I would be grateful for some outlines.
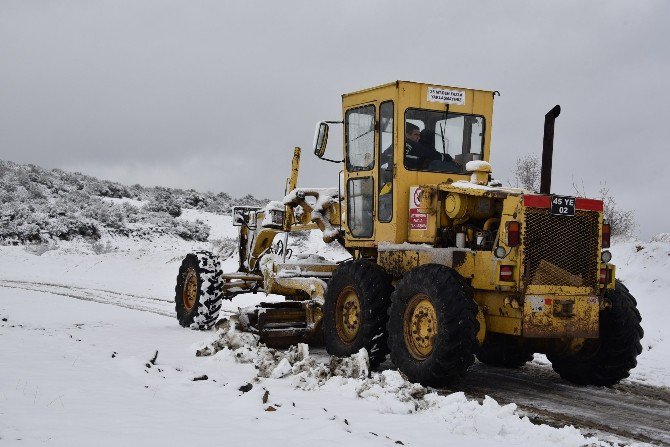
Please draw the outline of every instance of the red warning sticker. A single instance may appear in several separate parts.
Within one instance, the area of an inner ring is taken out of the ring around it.
[[[424,230],[428,229],[428,219],[427,214],[419,212],[420,203],[421,189],[420,187],[411,187],[410,191],[409,216],[410,230]]]
[[[414,230],[426,230],[428,227],[428,222],[427,215],[418,211],[418,209],[410,209],[410,228]]]

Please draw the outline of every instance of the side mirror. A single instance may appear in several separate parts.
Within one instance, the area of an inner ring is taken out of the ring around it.
[[[315,133],[314,144],[314,152],[317,157],[322,158],[325,152],[327,144],[328,133],[329,127],[327,123],[323,122],[319,122]]]

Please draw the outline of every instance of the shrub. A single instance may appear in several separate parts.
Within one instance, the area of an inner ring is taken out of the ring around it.
[[[174,217],[179,217],[181,214],[181,207],[168,189],[158,188],[154,196],[144,208],[149,211],[158,212],[165,212]]]
[[[541,169],[541,165],[538,158],[535,155],[527,154],[517,158],[514,173],[514,183],[515,187],[523,188],[531,191],[538,192],[540,189]]]

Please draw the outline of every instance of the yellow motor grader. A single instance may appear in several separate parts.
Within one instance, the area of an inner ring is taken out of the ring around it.
[[[610,227],[603,219],[603,201],[550,194],[554,123],[561,110],[557,105],[546,116],[540,192],[505,187],[491,178],[490,149],[494,92],[401,81],[342,95],[342,121],[320,121],[314,139],[314,153],[324,160],[344,163],[337,189],[297,188],[300,150],[296,147],[283,201],[270,202],[265,208],[235,207],[232,211],[234,224],[239,226],[239,270],[224,274],[218,257],[206,251],[186,255],[177,277],[175,302],[179,324],[196,329],[210,329],[217,320],[222,301],[238,294],[260,292],[285,296],[285,301],[266,303],[242,311],[239,320],[245,329],[256,332],[268,345],[285,346],[298,342],[322,342],[330,355],[347,356],[366,348],[372,367],[389,358],[411,380],[433,386],[448,385],[464,375],[477,358],[485,364],[511,368],[522,367],[536,352],[545,353],[560,376],[576,384],[611,385],[628,376],[641,350],[642,328],[636,302],[624,285],[615,279],[615,266],[610,263]],[[338,264],[310,254],[290,254],[288,233],[321,229],[325,243],[340,243],[352,257]],[[329,129],[334,123],[343,125],[343,161],[324,158]]]

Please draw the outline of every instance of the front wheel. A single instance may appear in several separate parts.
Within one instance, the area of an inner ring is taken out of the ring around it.
[[[218,258],[210,252],[204,251],[199,251],[187,255],[181,263],[175,289],[175,308],[178,320],[181,326],[199,330],[207,330],[214,326],[218,318],[223,296],[222,289],[222,277],[223,273]]]
[[[323,310],[323,327],[324,343],[328,354],[340,357],[348,356],[356,353],[362,348],[366,348],[371,366],[375,367],[384,361],[388,352],[386,331],[387,311],[392,290],[391,278],[381,267],[370,261],[362,259],[341,264],[334,272],[328,285]]]
[[[474,354],[478,346],[477,337],[479,326],[477,318],[478,308],[473,298],[473,291],[463,278],[454,270],[441,265],[429,264],[417,268],[407,273],[399,283],[391,298],[388,323],[389,347],[393,363],[412,381],[436,387],[449,385],[464,376],[467,370],[474,362]]]
[[[579,385],[610,386],[629,376],[629,371],[637,365],[636,357],[643,351],[640,342],[644,333],[640,324],[641,320],[636,301],[625,286],[617,281],[614,290],[605,291],[605,298],[611,303],[611,307],[600,312],[600,335],[598,339],[588,339],[578,353],[562,356],[548,355],[554,370],[564,379]]]

